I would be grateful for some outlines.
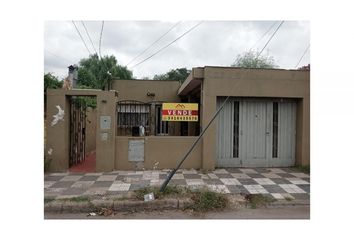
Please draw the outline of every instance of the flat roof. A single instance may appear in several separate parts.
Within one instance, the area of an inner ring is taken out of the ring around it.
[[[149,82],[154,81],[169,82],[179,82],[179,80],[162,80],[146,79],[111,79],[114,81],[151,81]]]
[[[310,72],[310,70],[290,69],[270,68],[252,68],[221,66],[206,66],[202,67],[197,67],[193,68],[190,74],[180,87],[178,91],[178,95],[186,95],[197,87],[199,87],[203,78],[204,78],[204,69],[207,68],[213,68],[226,69],[224,70],[231,69],[250,70],[255,71],[260,70],[265,71],[263,70],[274,71],[286,71],[291,72],[289,71],[300,72]]]
[[[225,66],[206,66],[202,67],[198,67],[201,68],[218,68],[235,69],[244,69],[261,70],[271,70],[288,71],[311,71],[309,70],[294,69],[290,69],[274,68],[253,68],[237,67],[233,67],[229,66],[231,67]]]

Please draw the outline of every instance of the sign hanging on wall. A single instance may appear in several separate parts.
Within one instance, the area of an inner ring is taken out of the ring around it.
[[[162,121],[198,121],[198,104],[196,103],[163,103],[162,108]]]

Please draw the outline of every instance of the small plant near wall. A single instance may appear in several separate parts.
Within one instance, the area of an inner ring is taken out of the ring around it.
[[[52,160],[52,159],[45,155],[44,156],[44,173],[47,173],[49,170],[50,164]]]
[[[294,169],[304,173],[309,174],[310,174],[310,165],[301,166],[300,165],[293,167],[296,168]]]

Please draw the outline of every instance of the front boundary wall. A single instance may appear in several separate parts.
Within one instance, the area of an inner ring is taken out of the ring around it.
[[[72,96],[89,96],[97,98],[96,119],[96,172],[104,172],[116,170],[133,170],[156,169],[172,168],[176,166],[191,145],[197,137],[193,136],[154,136],[138,137],[116,136],[116,104],[118,100],[116,91],[80,90],[59,90],[49,89],[47,95],[47,126],[45,154],[51,161],[49,171],[54,172],[67,171],[69,167],[69,142],[70,109],[69,98]],[[139,140],[143,142],[143,161],[130,161],[128,156],[129,150],[129,144],[131,140]],[[200,142],[189,157],[182,167],[199,169],[202,165],[202,159],[201,155],[202,149]],[[109,129],[101,129],[100,122],[103,118],[111,117],[111,121]],[[64,111],[64,117],[52,126],[52,121],[59,111],[57,106]],[[92,129],[86,129],[86,131],[92,131]]]
[[[46,139],[45,154],[47,159],[50,159],[49,171],[51,172],[68,170],[69,166],[69,162],[70,126],[70,109],[69,98],[72,96],[85,96],[96,97],[97,103],[97,109],[96,120],[97,124],[96,131],[96,171],[110,171],[114,170],[115,154],[115,132],[116,112],[117,92],[113,91],[87,90],[68,90],[48,89],[47,95],[46,134]],[[100,121],[110,119],[110,123],[102,129]],[[60,120],[55,121],[55,117]]]

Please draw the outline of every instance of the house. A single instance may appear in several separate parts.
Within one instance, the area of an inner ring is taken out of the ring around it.
[[[73,130],[70,114],[70,99],[79,96],[89,96],[97,98],[96,157],[96,171],[131,170],[174,168],[212,118],[221,105],[225,104],[219,114],[181,167],[210,170],[219,167],[284,167],[310,164],[310,70],[258,69],[247,69],[232,67],[205,66],[194,68],[182,85],[177,81],[131,80],[113,80],[111,91],[86,90],[48,90],[47,116],[56,115],[56,106],[59,105],[66,113],[64,119],[53,126],[47,126],[47,149],[51,149],[51,171],[66,171],[69,167],[69,159],[85,146],[73,148],[76,136],[70,137]],[[198,105],[198,121],[162,121],[162,107],[163,103],[174,103],[179,104],[194,103]],[[81,135],[88,129],[78,128]],[[225,99],[229,96],[228,101],[224,104]]]

